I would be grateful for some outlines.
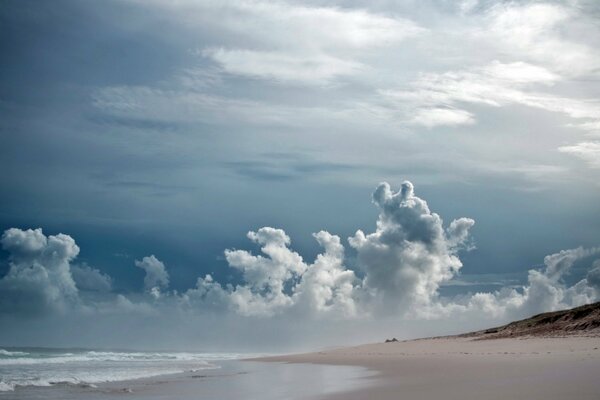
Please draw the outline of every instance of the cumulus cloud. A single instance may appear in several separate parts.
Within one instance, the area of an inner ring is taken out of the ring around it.
[[[148,291],[156,295],[157,289],[169,287],[169,275],[163,262],[162,262],[153,255],[142,257],[142,260],[135,260],[135,265],[145,271],[144,284],[144,288]]]
[[[292,304],[291,297],[284,292],[284,287],[287,282],[297,280],[307,268],[300,255],[289,249],[290,239],[283,230],[264,227],[255,232],[249,232],[247,236],[252,241],[262,246],[261,250],[267,257],[253,255],[247,251],[239,250],[225,250],[225,256],[228,263],[232,268],[240,270],[243,274],[246,284],[237,286],[231,294],[232,300],[238,310],[243,314],[268,314]]]
[[[79,254],[79,248],[70,236],[63,234],[45,236],[41,229],[27,230],[12,228],[5,231],[0,240],[3,249],[9,253],[9,271],[0,281],[0,309],[9,313],[40,313],[46,310],[63,310],[70,304],[77,302],[78,298],[78,290],[70,271],[70,262]]]
[[[596,290],[599,295],[600,295],[600,260],[596,260],[593,265],[593,267],[588,273],[586,277],[586,279],[590,286]]]
[[[577,248],[558,252],[544,257],[544,268],[529,270],[526,284],[520,287],[506,286],[497,291],[450,297],[440,296],[439,287],[460,279],[461,262],[459,252],[475,248],[469,234],[475,220],[468,218],[458,218],[446,225],[438,214],[432,211],[425,200],[417,196],[413,184],[406,180],[396,192],[388,183],[382,183],[373,191],[372,200],[379,212],[375,230],[369,234],[359,230],[348,239],[349,249],[345,248],[340,237],[323,230],[312,235],[323,249],[311,263],[291,248],[291,240],[284,230],[266,227],[247,233],[248,239],[260,248],[260,255],[247,250],[227,249],[224,254],[229,267],[240,272],[242,278],[236,283],[222,284],[209,275],[199,278],[195,286],[183,291],[161,291],[169,286],[169,275],[163,262],[153,255],[135,261],[135,265],[145,271],[144,292],[125,295],[111,292],[111,277],[89,266],[72,264],[80,249],[70,236],[62,234],[45,236],[41,230],[7,229],[1,237],[2,248],[8,252],[10,269],[0,281],[0,316],[75,311],[79,317],[98,315],[110,318],[120,315],[145,317],[161,315],[210,318],[253,318],[283,321],[342,321],[363,320],[380,321],[379,317],[394,316],[397,321],[449,320],[468,316],[476,319],[489,318],[503,321],[545,311],[575,306],[597,300],[600,296],[600,260],[591,263],[600,253],[600,248]],[[569,287],[564,280],[576,264],[589,261],[590,267],[586,276]],[[357,270],[347,266],[345,256],[346,250],[354,252]]]
[[[75,282],[78,289],[83,290],[101,292],[110,292],[112,288],[112,281],[111,277],[103,273],[97,269],[95,269],[85,264],[81,265],[72,265],[70,269],[72,277]]]
[[[357,292],[359,288],[359,283],[354,271],[346,269],[344,265],[344,248],[339,237],[323,230],[313,235],[320,245],[325,249],[324,253],[318,255],[314,263],[308,267],[300,282],[295,288],[294,297],[299,307],[310,312],[329,313],[344,317],[358,316],[360,296]]]
[[[445,230],[442,219],[438,214],[431,212],[426,202],[415,195],[413,184],[407,181],[403,183],[399,192],[393,192],[388,183],[382,183],[373,194],[373,201],[380,209],[376,232],[366,235],[360,229],[349,241],[351,246],[356,249],[359,265],[366,274],[364,282],[365,289],[372,292],[380,306],[397,311],[427,305],[436,297],[440,284],[451,279],[463,266],[456,254],[458,247],[466,241],[469,229],[475,222],[469,218],[451,222],[451,229]]]
[[[578,306],[598,300],[598,293],[595,289],[596,268],[590,270],[587,277],[570,286],[565,285],[564,278],[576,263],[600,254],[600,248],[593,248],[587,249],[580,247],[574,249],[565,250],[549,255],[544,258],[545,267],[541,270],[533,269],[528,272],[527,284],[518,289],[512,288],[505,288],[493,293],[478,293],[472,296],[466,305],[455,303],[445,304],[446,311],[453,312],[483,312],[508,319],[519,318],[543,312]]]
[[[440,284],[453,278],[462,265],[456,253],[468,243],[468,232],[474,221],[468,218],[455,219],[445,230],[440,216],[430,211],[425,201],[416,196],[411,182],[405,182],[399,192],[394,193],[386,182],[381,184],[373,194],[373,201],[380,209],[376,232],[366,235],[360,230],[348,241],[356,251],[359,265],[364,275],[363,280],[344,265],[344,248],[339,237],[323,230],[313,235],[325,251],[311,264],[305,263],[301,256],[289,248],[291,241],[283,230],[266,227],[248,234],[248,238],[262,246],[261,251],[266,257],[243,250],[226,250],[225,255],[229,266],[242,271],[244,283],[224,288],[209,276],[198,280],[197,287],[186,293],[187,299],[205,298],[210,304],[233,310],[243,315],[271,315],[284,312],[296,312],[310,315],[329,314],[338,318],[370,315],[372,311],[405,312],[411,307],[427,306],[435,300]]]
[[[247,316],[268,316],[287,311],[291,311],[311,316],[322,313],[340,317],[355,316],[357,311],[355,299],[358,281],[353,271],[348,270],[343,266],[344,250],[339,237],[324,231],[314,234],[315,239],[325,249],[324,253],[318,255],[312,264],[305,263],[299,254],[289,249],[290,239],[283,230],[265,227],[255,232],[251,231],[247,235],[250,240],[262,246],[261,251],[266,257],[252,254],[244,250],[226,250],[225,255],[229,266],[242,272],[245,281],[240,285],[223,287],[214,281],[210,275],[198,280],[196,287],[184,293],[187,301],[200,299],[214,307],[226,308]]]

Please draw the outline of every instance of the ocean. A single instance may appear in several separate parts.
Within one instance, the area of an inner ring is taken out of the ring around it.
[[[114,351],[79,349],[13,348],[0,348],[0,400],[25,399],[103,399],[119,397],[126,394],[128,399],[230,399],[236,397],[247,399],[297,399],[318,398],[324,395],[358,387],[365,383],[364,377],[368,377],[371,373],[362,368],[312,365],[251,362],[239,360],[256,354],[189,352],[164,352]]]

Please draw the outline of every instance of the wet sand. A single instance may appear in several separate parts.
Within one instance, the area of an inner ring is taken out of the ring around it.
[[[388,343],[370,344],[304,354],[269,357],[260,360],[274,362],[361,366],[377,372],[370,380],[370,384],[345,392],[322,396],[327,399],[372,400],[402,399],[407,400],[524,399],[531,400],[600,399],[600,337],[532,338],[481,340],[452,337]]]

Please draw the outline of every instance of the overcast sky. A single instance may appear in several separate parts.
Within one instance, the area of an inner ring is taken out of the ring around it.
[[[239,339],[236,329],[254,329],[256,345],[309,343],[314,335],[333,338],[344,323],[355,333],[344,340],[377,340],[386,334],[402,336],[449,332],[597,300],[600,294],[600,84],[600,6],[593,0],[550,2],[522,1],[269,1],[154,0],[62,1],[5,1],[0,9],[0,188],[0,232],[4,232],[0,257],[0,320],[4,321],[0,344],[70,345],[129,345],[134,335],[139,346],[227,346]]]

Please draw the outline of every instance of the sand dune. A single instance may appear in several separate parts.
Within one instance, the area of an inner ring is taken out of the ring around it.
[[[545,313],[536,315],[526,319],[512,322],[503,326],[465,334],[458,336],[482,339],[492,339],[514,337],[536,336],[543,337],[570,336],[600,336],[600,301],[592,304],[582,306],[571,309]]]

